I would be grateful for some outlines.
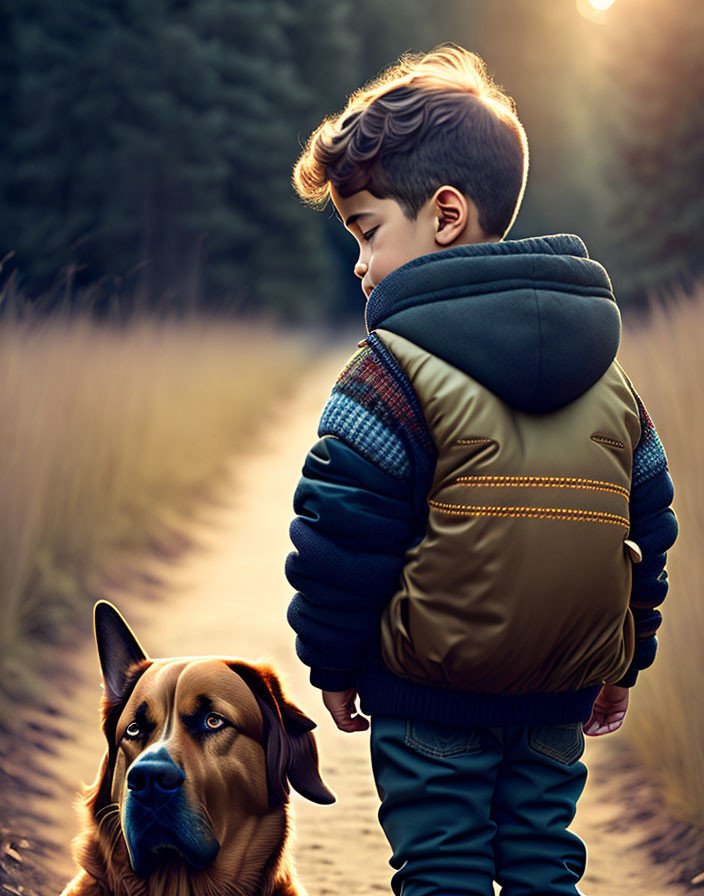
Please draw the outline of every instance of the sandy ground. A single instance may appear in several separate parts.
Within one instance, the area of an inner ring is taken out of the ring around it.
[[[234,463],[220,506],[205,506],[192,525],[199,547],[184,554],[175,565],[151,559],[142,561],[139,575],[101,588],[101,592],[121,609],[151,656],[210,654],[238,655],[253,660],[268,656],[282,674],[295,701],[318,722],[317,735],[323,775],[338,796],[338,803],[329,807],[315,805],[294,794],[295,839],[294,850],[299,875],[310,896],[344,892],[348,896],[390,892],[389,848],[376,819],[378,802],[368,758],[368,733],[343,734],[332,724],[295,653],[293,635],[284,618],[291,591],[283,575],[283,559],[290,548],[288,538],[292,494],[305,453],[314,441],[318,415],[344,357],[338,353],[325,359],[303,384],[294,398],[279,406],[258,439],[258,452]],[[41,756],[44,772],[29,803],[36,837],[56,847],[40,858],[52,880],[67,881],[74,873],[68,845],[78,826],[72,803],[80,783],[92,781],[104,747],[97,723],[97,704],[100,693],[96,655],[93,643],[86,643],[73,657],[79,677],[50,686],[44,698],[57,711],[52,720],[54,753]],[[671,865],[654,862],[642,842],[648,839],[648,823],[628,815],[613,773],[625,761],[616,736],[588,740],[585,759],[591,774],[573,827],[588,845],[589,861],[582,889],[591,896],[674,896],[691,891],[668,882],[674,875]],[[0,884],[0,894],[36,892]],[[26,730],[40,730],[47,720],[38,714]],[[29,750],[43,750],[39,737]]]

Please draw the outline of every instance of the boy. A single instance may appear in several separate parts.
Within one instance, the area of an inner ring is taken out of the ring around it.
[[[583,842],[568,830],[586,779],[583,734],[600,735],[620,728],[638,672],[653,663],[660,605],[668,589],[664,556],[677,534],[666,455],[644,406],[616,359],[621,321],[607,274],[574,235],[504,241],[522,200],[527,170],[527,141],[510,99],[488,80],[481,59],[455,45],[445,45],[422,57],[408,56],[350,99],[345,110],[324,122],[311,137],[295,169],[294,182],[302,198],[319,205],[329,197],[361,250],[355,269],[366,298],[367,336],[336,382],[297,490],[287,577],[298,591],[288,610],[299,652],[335,721],[343,731],[366,730],[369,722],[354,709],[357,693],[371,721],[372,766],[381,802],[379,818],[393,850],[393,891],[404,896],[490,896],[496,879],[504,896],[577,894],[587,855]]]

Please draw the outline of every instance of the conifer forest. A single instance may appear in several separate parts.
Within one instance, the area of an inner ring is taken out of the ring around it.
[[[272,314],[290,320],[357,314],[357,290],[349,275],[351,247],[332,214],[305,209],[290,188],[290,171],[307,136],[322,118],[343,106],[347,94],[407,50],[426,50],[450,38],[483,56],[493,77],[512,95],[528,133],[532,157],[527,194],[510,238],[562,231],[578,233],[611,273],[619,302],[625,307],[688,285],[704,263],[700,237],[704,213],[702,4],[697,1],[619,0],[610,11],[608,28],[576,14],[573,4],[546,0],[448,0],[436,6],[417,0],[168,0],[6,0],[0,9],[0,108],[3,148],[0,158],[0,287],[9,280],[25,299],[49,307],[69,290],[73,302],[104,311],[116,297],[128,311],[133,305],[179,311],[190,307]]]

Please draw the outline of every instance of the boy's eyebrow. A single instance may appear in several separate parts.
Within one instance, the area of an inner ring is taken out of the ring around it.
[[[372,212],[363,212],[359,213],[356,213],[352,215],[344,222],[344,226],[348,228],[353,223],[359,218],[373,214]]]

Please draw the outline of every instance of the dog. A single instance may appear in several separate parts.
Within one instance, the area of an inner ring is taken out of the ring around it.
[[[81,869],[61,896],[305,896],[287,849],[289,784],[304,797],[319,804],[335,803],[335,796],[320,777],[313,722],[285,696],[278,676],[268,665],[221,657],[149,658],[119,611],[107,601],[99,601],[94,608],[94,627],[103,682],[101,716],[107,747],[95,781],[83,796],[84,829],[74,842],[73,856]]]

